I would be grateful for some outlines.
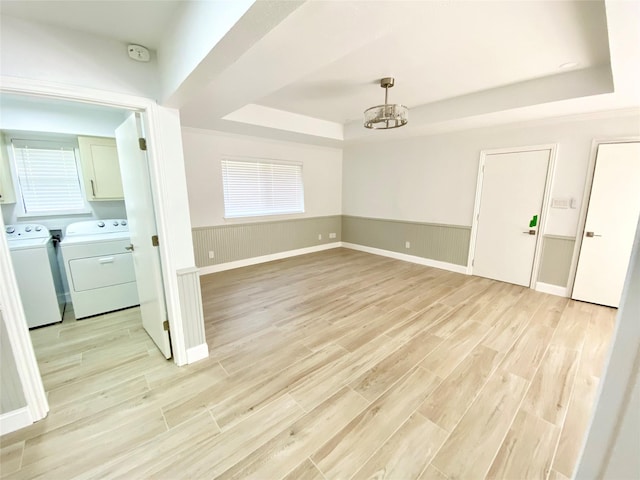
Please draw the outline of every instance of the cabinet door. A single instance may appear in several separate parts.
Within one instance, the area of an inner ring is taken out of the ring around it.
[[[116,146],[115,139],[98,137],[78,137],[79,147],[86,194],[89,201],[110,200],[122,200],[124,197],[119,163]]]
[[[9,165],[8,156],[6,149],[7,148],[3,136],[0,136],[1,141],[0,142],[0,203],[15,203],[16,201],[11,172]]]

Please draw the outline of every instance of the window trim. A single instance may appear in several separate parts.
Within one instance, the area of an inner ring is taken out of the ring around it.
[[[10,172],[16,195],[16,200],[15,204],[16,211],[15,216],[17,220],[26,219],[75,216],[84,216],[91,215],[92,211],[86,197],[86,192],[84,187],[82,166],[80,160],[80,154],[76,137],[69,135],[58,135],[46,133],[41,134],[24,132],[5,132],[6,141],[5,146],[6,153],[8,154]],[[64,210],[29,212],[25,211],[24,199],[21,185],[19,180],[13,142],[36,142],[44,144],[58,145],[64,147],[70,147],[73,151],[75,163],[83,206],[82,208],[71,210]]]
[[[304,175],[304,163],[301,161],[295,161],[282,159],[263,157],[238,156],[232,155],[220,155],[221,188],[223,209],[223,220],[230,222],[241,222],[252,219],[257,220],[268,218],[270,220],[276,221],[280,218],[289,218],[293,216],[305,215],[306,211]],[[224,161],[241,162],[255,164],[260,162],[269,164],[295,166],[300,167],[300,175],[299,175],[301,191],[301,208],[299,211],[285,212],[276,212],[257,214],[253,213],[245,215],[228,215],[225,194],[225,168]]]

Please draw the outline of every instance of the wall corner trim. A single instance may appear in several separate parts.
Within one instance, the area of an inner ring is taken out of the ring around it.
[[[330,243],[321,245],[282,252],[230,262],[207,266],[199,269],[200,276],[238,268],[278,260],[295,256],[327,250],[341,247],[343,243],[339,242]]]
[[[23,407],[0,415],[0,435],[4,435],[26,427],[34,423],[28,407]]]
[[[186,351],[187,361],[187,365],[209,357],[209,351],[207,343],[203,343],[194,347],[188,348]]]
[[[342,242],[343,247],[364,252],[396,259],[422,265],[450,271],[463,274],[467,274],[467,266],[459,265],[411,255],[404,254],[382,249],[354,244],[346,242]]]
[[[541,282],[537,282],[535,285],[535,290],[540,292],[563,297],[569,297],[569,290],[567,287],[559,286]]]

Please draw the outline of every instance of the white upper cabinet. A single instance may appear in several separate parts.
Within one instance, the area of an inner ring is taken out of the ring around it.
[[[0,204],[5,203],[15,203],[16,201],[13,183],[4,137],[0,136],[1,141],[0,144]]]
[[[115,139],[100,137],[78,137],[78,141],[86,196],[88,201],[119,200],[124,199],[120,169]]]

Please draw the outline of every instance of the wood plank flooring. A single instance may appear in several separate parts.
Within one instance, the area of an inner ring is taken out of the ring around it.
[[[554,297],[517,286],[454,273],[344,249],[337,249],[205,276],[202,281],[209,359],[181,368],[164,360],[142,328],[137,308],[76,322],[71,315],[61,324],[31,331],[51,410],[47,418],[27,428],[0,438],[0,476],[11,479],[202,478],[311,479],[544,479],[571,478],[589,419],[615,321],[616,310]]]

